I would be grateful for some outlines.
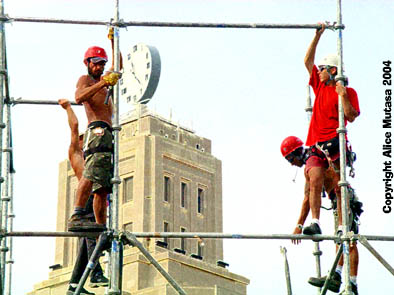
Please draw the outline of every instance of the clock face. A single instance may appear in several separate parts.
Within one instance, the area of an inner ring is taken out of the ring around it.
[[[133,46],[127,55],[127,59],[123,61],[124,67],[124,72],[120,84],[120,89],[121,97],[125,98],[128,103],[139,103],[144,104],[148,103],[153,96],[159,82],[161,65],[160,58],[158,51],[155,47],[142,44],[138,44]]]

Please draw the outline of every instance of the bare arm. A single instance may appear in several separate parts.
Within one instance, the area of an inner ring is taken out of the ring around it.
[[[310,210],[309,199],[309,195],[310,191],[309,186],[309,182],[307,179],[305,183],[304,194],[304,198],[302,204],[300,215],[298,219],[296,228],[294,229],[293,234],[300,234],[302,233],[302,229],[297,226],[299,225],[303,225],[308,215]],[[292,243],[294,244],[298,244],[302,241],[298,240],[292,240]]]
[[[339,82],[337,82],[336,85],[336,91],[341,98],[343,108],[345,117],[349,122],[353,122],[359,114],[354,108],[351,104],[348,98],[348,95],[345,87]]]
[[[82,152],[79,146],[79,139],[78,120],[71,106],[69,101],[66,99],[59,99],[58,102],[66,111],[68,119],[68,123],[71,131],[71,141],[69,149],[68,154],[71,165],[78,180],[80,179],[82,175],[84,162],[83,159]]]
[[[306,55],[304,59],[304,63],[310,76],[312,73],[312,71],[314,64],[316,49],[316,48],[321,36],[323,33],[325,29],[325,25],[324,24],[320,24],[322,25],[321,29],[316,30],[315,36],[314,37],[306,53]]]
[[[112,27],[111,27],[108,34],[108,40],[109,38],[111,42],[112,54],[112,65],[110,69],[110,71],[114,71],[115,54],[114,49],[114,31]],[[123,61],[121,51],[120,54],[120,61],[119,70],[122,70],[123,68]]]
[[[66,99],[59,99],[58,102],[66,111],[68,119],[68,123],[71,131],[71,145],[78,147],[79,132],[78,127],[78,120],[71,106],[70,102]]]
[[[75,99],[76,103],[80,104],[86,101],[87,101],[95,95],[100,90],[108,85],[104,80],[100,80],[100,81],[92,85],[91,84],[89,80],[89,76],[84,75],[86,76],[81,76],[79,80],[78,79],[77,87],[75,95]]]

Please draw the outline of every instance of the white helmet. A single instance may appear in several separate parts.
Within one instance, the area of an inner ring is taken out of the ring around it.
[[[335,54],[328,54],[328,55],[324,57],[324,58],[320,60],[319,65],[320,66],[333,66],[338,67],[339,63],[339,59],[337,55]]]

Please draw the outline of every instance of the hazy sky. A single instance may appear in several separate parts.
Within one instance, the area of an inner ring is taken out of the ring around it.
[[[197,134],[212,139],[212,154],[223,161],[223,183],[224,233],[291,233],[295,227],[303,197],[303,171],[299,168],[296,182],[292,181],[296,172],[281,156],[279,146],[284,137],[295,134],[305,141],[308,123],[305,111],[308,75],[303,63],[305,52],[314,35],[314,30],[218,29],[156,28],[131,27],[120,31],[122,52],[139,42],[155,46],[160,52],[162,64],[161,80],[149,107],[168,118],[171,111],[173,121],[194,129]],[[346,27],[343,34],[345,73],[359,96],[361,115],[349,127],[349,138],[357,155],[356,178],[349,180],[363,203],[365,212],[361,218],[361,234],[393,235],[394,213],[384,214],[382,210],[385,201],[382,147],[387,129],[382,128],[386,86],[382,85],[383,61],[394,59],[393,17],[394,1],[343,0],[343,22]],[[56,100],[62,97],[73,99],[77,78],[86,71],[82,61],[84,52],[89,46],[98,45],[110,50],[106,27],[100,26],[18,23],[6,24],[7,48],[11,95],[15,98]],[[58,106],[29,106],[19,105],[12,108],[12,122],[16,173],[15,178],[14,229],[20,231],[55,231],[56,221],[58,163],[67,157],[69,134],[65,112]],[[311,1],[193,0],[120,0],[120,17],[127,21],[172,21],[288,23],[307,24],[336,20],[336,1],[320,0]],[[287,247],[294,294],[316,294],[316,290],[307,284],[308,277],[315,274],[313,242],[305,241],[298,247],[288,241],[226,240],[224,244],[224,260],[230,264],[229,270],[249,278],[248,294],[286,294],[283,260],[279,247]],[[5,12],[11,16],[22,16],[110,21],[114,12],[114,1],[106,0],[5,0]],[[24,294],[32,290],[34,284],[48,278],[48,267],[54,263],[55,238],[14,238],[13,294]],[[360,244],[360,262],[358,282],[360,294],[383,294],[392,289],[393,276]],[[337,50],[337,33],[326,30],[317,49],[317,59]],[[323,241],[322,273],[330,268],[334,255],[334,243]],[[394,264],[393,242],[371,242],[389,263]],[[322,233],[331,234],[333,227],[332,213],[322,210]],[[82,126],[87,124],[82,108],[75,107]],[[121,113],[128,111],[133,106],[122,104]],[[325,199],[323,205],[330,206]]]

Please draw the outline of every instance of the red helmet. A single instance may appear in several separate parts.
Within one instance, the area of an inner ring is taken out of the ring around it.
[[[103,60],[107,61],[108,59],[107,55],[104,49],[100,47],[96,46],[91,46],[93,47],[89,47],[85,53],[83,62],[84,60],[85,65],[87,65],[87,61],[89,58],[98,57],[102,58]]]
[[[303,146],[303,144],[302,140],[297,137],[293,136],[289,136],[283,140],[280,148],[281,150],[282,155],[285,157],[298,148]]]

